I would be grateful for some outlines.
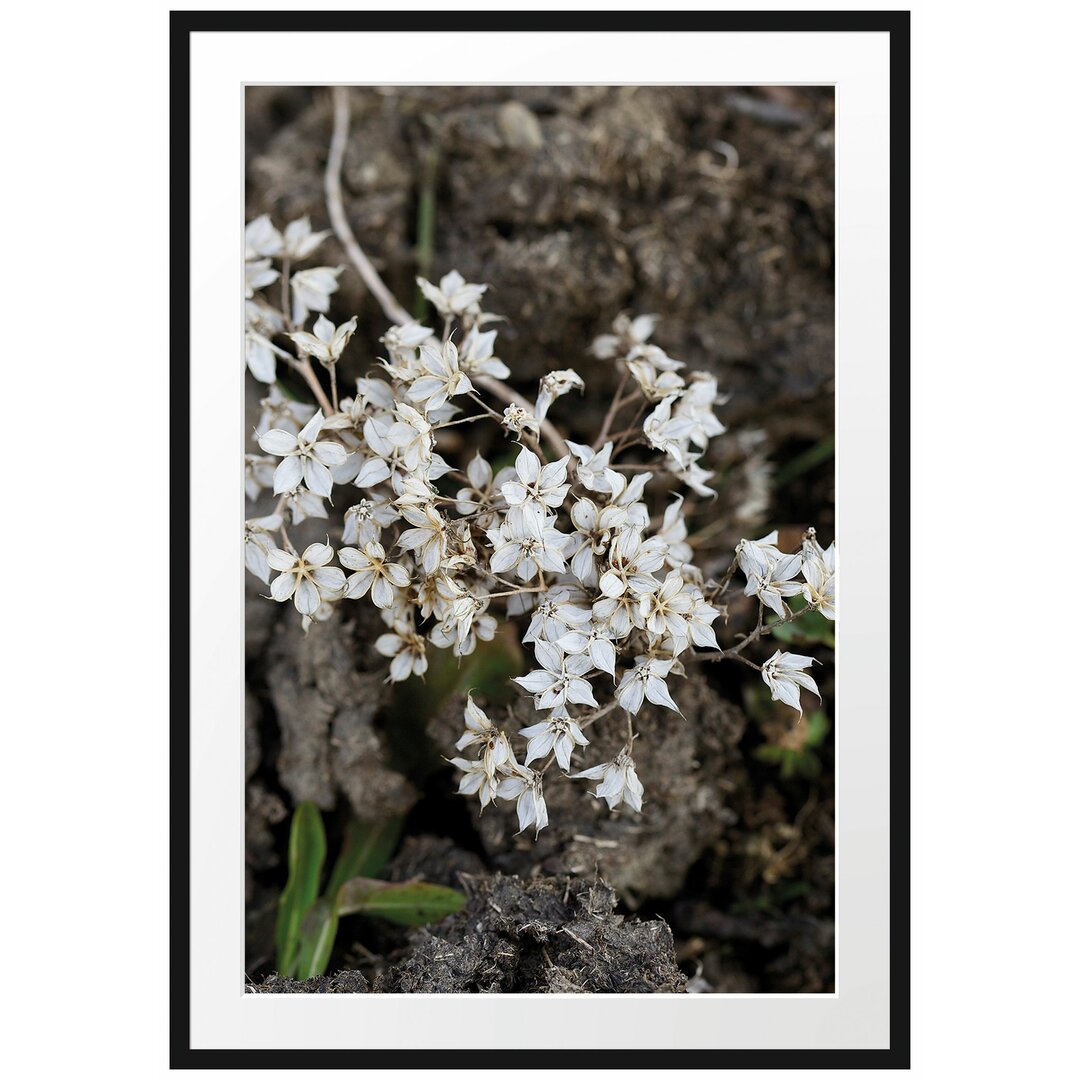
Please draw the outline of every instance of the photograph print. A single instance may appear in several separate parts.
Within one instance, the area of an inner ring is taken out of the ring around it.
[[[611,85],[355,86],[250,85],[245,88],[244,348],[245,412],[235,420],[244,443],[246,959],[236,981],[250,993],[834,994],[835,988],[836,551],[834,349],[834,89],[830,86]]]

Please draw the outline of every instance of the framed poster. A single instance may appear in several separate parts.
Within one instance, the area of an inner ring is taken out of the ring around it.
[[[529,1067],[906,1067],[909,1043],[907,573],[890,574],[890,537],[907,534],[909,42],[907,13],[619,13],[518,13],[173,13],[173,512],[182,563],[174,565],[174,609],[191,617],[174,641],[172,1055],[176,1067],[508,1067],[527,1048]]]

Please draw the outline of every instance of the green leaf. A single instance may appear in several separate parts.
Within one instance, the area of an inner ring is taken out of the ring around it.
[[[396,848],[404,822],[404,817],[396,817],[375,823],[365,823],[351,816],[346,828],[342,849],[335,864],[326,888],[326,897],[334,897],[342,885],[351,878],[359,877],[374,878],[381,872]]]
[[[279,902],[275,939],[276,943],[278,972],[285,977],[292,977],[297,964],[301,925],[303,918],[318,896],[321,873],[326,854],[326,839],[320,812],[312,802],[302,802],[296,807],[291,824],[288,858],[289,877]]]
[[[807,722],[807,730],[804,744],[808,747],[817,747],[822,744],[830,729],[830,721],[823,710],[816,710],[809,715]]]
[[[451,888],[423,882],[393,883],[358,877],[345,882],[335,895],[338,915],[361,914],[380,917],[403,926],[418,926],[437,921],[461,909],[465,902],[464,894]]]
[[[768,764],[779,764],[783,759],[785,752],[783,747],[773,744],[764,744],[755,749],[753,755],[755,759]]]
[[[835,647],[834,624],[818,611],[807,611],[793,621],[776,626],[773,620],[772,636],[783,643],[810,644],[821,643],[831,648]]]
[[[303,918],[300,929],[296,969],[296,978],[303,980],[325,974],[337,932],[338,913],[326,898],[321,898],[314,903]]]

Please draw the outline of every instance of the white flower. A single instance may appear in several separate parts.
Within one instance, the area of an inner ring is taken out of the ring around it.
[[[422,293],[435,307],[439,314],[444,317],[464,315],[475,308],[487,288],[487,285],[467,283],[459,272],[452,270],[441,278],[438,287],[420,276],[416,279]]]
[[[293,299],[293,321],[298,325],[302,325],[311,311],[324,313],[329,310],[330,297],[338,288],[338,277],[343,270],[344,266],[334,267],[323,266],[298,271],[291,276],[290,282]]]
[[[641,614],[641,607],[638,596],[628,590],[618,597],[603,596],[593,603],[593,621],[615,640],[620,640],[628,636],[634,628],[644,628],[644,620]]]
[[[276,383],[270,386],[269,395],[260,401],[261,411],[259,422],[255,429],[256,435],[261,436],[271,429],[276,428],[292,433],[298,433],[314,414],[316,410],[315,406],[285,397]]]
[[[585,385],[581,377],[572,369],[564,369],[550,372],[541,378],[539,392],[534,408],[533,413],[538,420],[544,420],[551,404],[558,398],[574,389],[583,390]]]
[[[689,419],[671,416],[671,409],[677,397],[672,395],[663,399],[646,418],[643,425],[643,431],[651,446],[669,455],[681,469],[686,467],[685,449],[686,443],[693,428],[693,424]]]
[[[537,640],[556,641],[571,629],[589,624],[591,617],[591,607],[587,606],[585,594],[565,586],[556,586],[547,593],[535,609],[528,631],[522,638],[523,644]]]
[[[326,519],[328,515],[321,498],[304,487],[300,486],[291,492],[284,494],[283,508],[289,510],[292,524],[296,525],[309,518]]]
[[[747,572],[747,583],[744,592],[747,596],[756,595],[760,601],[782,618],[786,615],[783,598],[800,594],[803,588],[801,583],[791,580],[803,570],[802,554],[780,555],[775,561],[759,555],[757,550],[750,549],[746,552]]]
[[[471,690],[468,695],[464,715],[466,733],[460,737],[456,744],[456,749],[462,750],[471,745],[478,743],[484,743],[496,730],[485,712],[473,702]]]
[[[300,556],[276,547],[268,551],[267,560],[270,567],[280,573],[270,585],[271,596],[280,603],[292,598],[296,609],[301,615],[313,616],[323,600],[339,598],[345,586],[345,577],[342,570],[327,565],[333,557],[333,549],[327,544],[316,543],[308,546]]]
[[[686,541],[688,534],[686,522],[682,512],[683,498],[680,494],[665,510],[662,525],[655,535],[667,545],[666,564],[676,570],[693,561],[693,550]]]
[[[313,333],[301,331],[290,335],[302,355],[312,356],[325,366],[330,366],[339,360],[345,347],[356,329],[357,320],[356,316],[337,327],[324,315],[320,315],[314,324]]]
[[[805,688],[821,698],[815,680],[804,672],[814,663],[812,657],[778,651],[762,666],[762,678],[772,693],[772,700],[779,700],[802,713],[800,697],[800,688]]]
[[[245,478],[245,491],[248,499],[254,501],[263,489],[272,486],[276,465],[273,458],[250,454],[245,454],[244,458]]]
[[[710,438],[723,433],[726,429],[712,412],[713,407],[728,400],[728,396],[719,394],[715,377],[699,372],[695,372],[686,390],[680,398],[675,408],[675,416],[688,421],[689,425],[687,437],[701,449],[706,447]]]
[[[247,364],[253,376],[261,382],[273,384],[276,378],[276,355],[279,351],[271,342],[272,337],[283,329],[284,321],[280,313],[267,304],[249,297],[245,302],[245,355]],[[263,264],[263,269],[248,275],[247,280],[249,285],[263,274],[267,264]],[[269,284],[277,275],[277,271],[269,271],[269,279],[264,283]]]
[[[521,582],[530,582],[537,576],[538,570],[556,573],[565,572],[566,566],[563,550],[569,537],[548,526],[546,521],[541,529],[539,538],[526,534],[520,523],[507,518],[497,529],[488,530],[487,536],[494,549],[489,564],[492,574],[500,574],[515,570]]]
[[[345,512],[342,539],[346,545],[363,547],[367,543],[380,538],[381,530],[394,523],[400,516],[385,496],[374,495],[370,498],[363,498]]]
[[[508,431],[518,434],[527,431],[537,434],[540,428],[539,420],[518,404],[512,403],[505,408],[503,415],[503,425]]]
[[[745,576],[749,577],[750,573],[761,564],[778,561],[783,555],[777,547],[778,532],[774,530],[756,541],[741,539],[735,549],[736,558],[740,568]]]
[[[496,729],[482,709],[474,703],[470,691],[464,713],[466,732],[457,740],[456,749],[461,750],[477,744],[481,747],[481,760],[486,771],[491,776],[510,767],[513,757],[508,741],[504,733]]]
[[[394,621],[392,632],[379,636],[375,643],[375,648],[381,655],[392,658],[389,670],[389,681],[396,682],[404,681],[413,674],[422,675],[427,669],[428,664],[424,639],[416,633],[411,624],[403,621]]]
[[[601,335],[594,339],[590,349],[593,355],[600,359],[610,359],[620,356],[624,356],[634,347],[645,343],[654,331],[658,316],[650,314],[641,315],[632,320],[625,313],[620,313],[613,322],[614,333]]]
[[[451,648],[454,655],[460,657],[469,656],[474,652],[478,641],[492,641],[499,626],[494,617],[485,613],[489,602],[487,598],[465,594],[452,601],[449,612],[429,633],[429,640],[439,648]],[[435,577],[428,577],[424,583],[436,581]],[[426,595],[432,596],[430,588]],[[436,586],[435,593],[440,592]]]
[[[711,624],[722,613],[706,601],[701,591],[695,588],[692,592],[692,605],[687,620],[690,633],[690,639],[695,646],[716,649],[720,648]]]
[[[634,762],[629,752],[623,749],[613,761],[590,768],[574,775],[574,779],[598,779],[602,781],[593,794],[596,798],[605,798],[610,811],[623,802],[636,811],[641,813],[642,807],[643,786],[637,776]]]
[[[280,276],[279,272],[271,267],[271,259],[266,259],[249,261],[245,265],[245,297],[250,300],[258,289],[264,288],[277,280]]]
[[[283,458],[274,473],[274,494],[294,491],[302,481],[315,494],[325,497],[330,497],[333,482],[330,467],[344,464],[348,455],[340,444],[318,439],[325,419],[322,411],[318,410],[296,436],[282,429],[272,429],[259,437],[259,445],[266,452]]]
[[[564,708],[569,703],[598,706],[588,681],[582,676],[592,668],[591,660],[585,655],[566,656],[556,645],[538,640],[534,645],[535,658],[540,662],[541,668],[514,680],[535,697],[536,708],[541,711]]]
[[[412,551],[421,563],[425,574],[433,574],[446,557],[448,544],[447,538],[446,523],[434,506],[429,504],[420,507],[409,505],[400,506],[401,514],[413,527],[402,532],[398,539],[399,546],[406,550]]]
[[[609,556],[609,567],[599,579],[599,588],[606,597],[616,598],[622,596],[627,590],[639,596],[659,588],[660,583],[651,574],[663,566],[665,557],[664,543],[653,536],[645,541],[637,530],[625,529],[616,536],[611,546]]]
[[[284,254],[293,260],[298,261],[309,257],[330,234],[330,230],[312,232],[309,218],[305,216],[288,223],[284,231],[283,244]]]
[[[689,639],[689,627],[686,618],[691,609],[693,600],[680,573],[672,569],[659,589],[644,594],[641,599],[641,608],[647,631],[658,636],[668,634],[677,639]]]
[[[469,486],[457,490],[455,508],[460,515],[473,517],[477,528],[485,530],[490,528],[495,524],[496,516],[492,507],[496,485],[492,468],[488,461],[477,452],[468,465],[466,472]],[[512,470],[500,470],[500,478],[505,471],[508,475],[514,475]]]
[[[628,367],[635,363],[644,363],[657,370],[668,372],[673,372],[685,367],[683,362],[670,357],[663,349],[654,344],[637,343],[626,354]]]
[[[276,359],[274,348],[266,338],[256,332],[249,330],[245,334],[245,360],[249,370],[255,379],[266,384],[274,384],[276,380]]]
[[[565,715],[554,715],[545,720],[522,729],[518,734],[528,740],[525,765],[529,765],[532,760],[545,757],[553,751],[557,762],[565,773],[570,769],[571,755],[575,747],[589,745],[576,721]]]
[[[433,329],[422,325],[416,322],[411,322],[397,326],[393,326],[379,339],[392,353],[403,352],[411,352],[423,343],[433,337]]]
[[[270,583],[270,567],[268,561],[268,553],[277,546],[271,533],[281,527],[282,521],[280,514],[274,514],[261,518],[245,521],[244,538],[245,562],[248,570],[266,584]]]
[[[645,398],[650,401],[657,402],[682,391],[685,386],[684,380],[676,372],[669,370],[658,371],[654,366],[644,360],[639,359],[627,362],[627,367]]]
[[[679,713],[680,711],[669,693],[665,682],[674,661],[653,658],[643,659],[639,657],[634,668],[627,671],[614,694],[621,707],[633,715],[639,711],[645,699]]]
[[[497,330],[481,332],[477,326],[473,326],[463,341],[459,353],[459,363],[462,370],[469,373],[486,376],[500,380],[509,378],[510,372],[506,365],[493,354]]]
[[[674,473],[687,486],[696,493],[706,498],[712,498],[716,497],[716,491],[708,486],[706,482],[714,475],[713,471],[703,469],[697,463],[702,455],[686,453],[686,466],[680,469],[673,461],[668,460],[668,470]]]
[[[503,798],[516,799],[519,828],[519,833],[531,825],[535,825],[535,837],[548,823],[548,815],[542,788],[542,777],[539,773],[520,765],[515,764],[511,776],[500,781],[498,788],[498,795]]]
[[[473,387],[468,377],[459,367],[457,348],[449,339],[439,347],[425,344],[420,347],[421,360],[425,374],[415,380],[408,390],[408,398],[425,404],[426,411],[430,413],[445,404],[448,398],[472,391]]]
[[[388,429],[386,437],[391,445],[396,448],[406,469],[411,472],[418,470],[422,462],[430,462],[434,445],[434,438],[432,426],[423,414],[405,403],[397,405],[396,413],[397,419]]]
[[[577,477],[585,487],[594,492],[610,492],[612,488],[608,474],[610,470],[610,459],[614,443],[609,441],[598,451],[593,451],[591,447],[567,440],[567,444],[578,461],[576,468]]]
[[[574,629],[557,640],[558,647],[568,654],[587,653],[594,667],[609,674],[614,678],[616,671],[616,651],[611,639],[611,629],[598,622],[590,621],[589,625]]]
[[[610,504],[601,509],[589,498],[581,498],[571,506],[570,515],[575,528],[571,543],[577,545],[571,557],[571,570],[584,587],[595,588],[599,581],[598,560],[607,554],[613,533],[629,524],[625,508]]]
[[[640,501],[645,486],[652,478],[651,473],[641,472],[628,482],[625,476],[612,469],[608,478],[613,486],[609,505],[614,505],[625,509],[628,524],[640,530],[647,528],[650,522],[650,514],[645,504]]]
[[[816,540],[815,530],[810,529],[802,546],[803,565],[802,569],[806,584],[802,588],[803,594],[810,606],[818,610],[828,619],[836,620],[835,574],[836,568],[834,544],[823,550]]]
[[[410,579],[407,570],[399,564],[386,561],[386,554],[382,545],[371,540],[361,550],[347,547],[341,548],[338,553],[339,562],[348,569],[355,571],[346,581],[345,598],[354,599],[363,597],[370,588],[373,604],[382,609],[389,609],[394,603],[394,588],[403,589],[409,587]]]
[[[459,784],[458,793],[465,795],[477,794],[480,802],[481,810],[495,800],[501,782],[496,775],[488,771],[483,760],[469,760],[461,758],[454,758],[450,762],[464,772]]]
[[[541,539],[547,510],[556,510],[562,505],[570,486],[566,481],[568,458],[565,457],[541,467],[539,457],[527,448],[522,448],[517,457],[515,464],[517,479],[502,484],[501,491],[514,516],[516,510],[515,524],[520,519],[525,532],[537,539]]]
[[[273,225],[268,214],[263,214],[247,224],[245,228],[245,259],[250,261],[264,257],[274,257],[281,253],[283,245],[282,235]]]

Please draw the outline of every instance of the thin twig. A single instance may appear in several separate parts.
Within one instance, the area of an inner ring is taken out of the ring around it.
[[[305,358],[295,364],[296,369],[303,377],[312,391],[324,413],[328,417],[332,415],[337,411],[326,395],[308,358]]]
[[[771,634],[776,628],[794,621],[811,609],[806,607],[794,612],[790,611],[786,616],[770,624],[763,624],[763,609],[760,605],[758,623],[754,630],[735,646],[718,654],[701,655],[695,654],[700,660],[718,662],[725,659],[744,659],[739,655],[745,647],[753,642]]]
[[[334,119],[333,130],[325,174],[325,191],[330,221],[336,235],[356,269],[389,320],[400,325],[412,322],[411,317],[390,292],[356,240],[347,219],[342,199],[341,172],[348,135],[350,114],[347,87],[337,86],[333,88]]]
[[[292,311],[289,286],[290,282],[290,260],[287,255],[282,258],[281,283],[281,308],[287,330],[291,331],[294,327],[291,315]]]
[[[610,406],[605,417],[599,434],[594,443],[593,450],[599,450],[603,445],[612,425],[615,416],[623,404],[622,398],[625,387],[630,375],[629,369],[624,368],[622,376],[619,382]]]

